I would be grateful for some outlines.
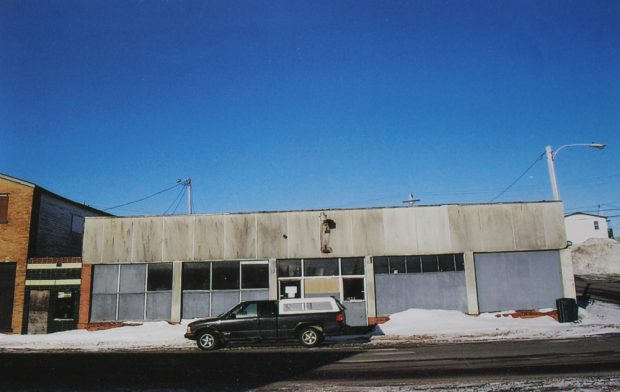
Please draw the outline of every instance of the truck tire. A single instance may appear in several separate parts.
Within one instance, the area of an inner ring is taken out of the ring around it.
[[[202,350],[209,351],[217,349],[219,345],[219,341],[218,337],[214,332],[210,331],[204,331],[199,334],[196,340],[198,348]]]
[[[300,331],[298,336],[301,344],[306,347],[314,347],[320,344],[323,339],[322,334],[319,330],[314,327],[303,327]]]

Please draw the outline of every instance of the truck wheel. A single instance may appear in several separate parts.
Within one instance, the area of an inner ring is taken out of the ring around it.
[[[301,344],[306,347],[314,347],[318,345],[322,340],[322,335],[316,328],[312,327],[305,327],[301,329],[299,335],[299,339]]]
[[[198,347],[202,350],[215,350],[218,346],[218,338],[216,334],[210,331],[206,331],[201,333],[198,337],[196,341]]]

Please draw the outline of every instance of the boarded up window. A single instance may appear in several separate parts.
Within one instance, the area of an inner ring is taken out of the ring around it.
[[[0,223],[7,223],[8,221],[8,209],[9,195],[7,194],[0,194]]]

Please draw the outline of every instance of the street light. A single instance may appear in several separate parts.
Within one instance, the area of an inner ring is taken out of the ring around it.
[[[553,200],[560,200],[556,177],[555,173],[554,162],[555,158],[562,149],[570,147],[590,147],[598,149],[603,149],[607,146],[605,144],[597,143],[591,143],[589,144],[570,144],[564,145],[560,147],[554,152],[550,146],[546,146],[546,152],[550,181],[552,189],[553,195]]]

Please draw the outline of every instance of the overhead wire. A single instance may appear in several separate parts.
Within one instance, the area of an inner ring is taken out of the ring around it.
[[[542,160],[542,159],[545,154],[544,151],[540,156],[536,158],[536,159],[533,163],[529,165],[527,169],[522,173],[509,185],[502,191],[500,193],[490,200],[491,203],[500,197],[505,193],[513,186],[538,163],[538,161]]]
[[[145,197],[126,203],[103,209],[101,210],[106,211],[107,211],[118,208],[137,203],[148,199],[165,192],[175,188],[182,184],[179,183],[175,184],[175,185],[157,192]]]
[[[185,190],[185,187],[183,187],[179,192],[167,209],[163,212],[163,215],[166,215],[175,204],[176,203],[182,199],[182,196]]]
[[[179,199],[174,209],[171,214],[174,215],[182,200],[183,200],[183,196],[185,195],[187,188],[188,187],[184,187],[180,198]]]

